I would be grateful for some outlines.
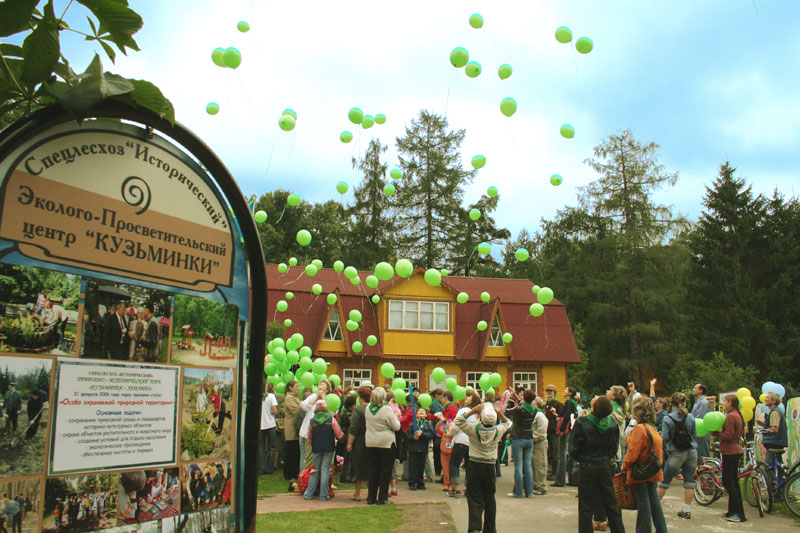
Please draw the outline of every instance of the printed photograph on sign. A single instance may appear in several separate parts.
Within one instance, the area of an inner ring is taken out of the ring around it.
[[[87,279],[85,287],[85,303],[83,311],[83,336],[81,351],[83,357],[113,359],[117,360],[167,363],[169,344],[167,340],[169,335],[171,297],[169,293],[132,285]]]
[[[179,514],[180,510],[180,485],[178,468],[129,472],[120,474],[118,494],[118,522],[119,526],[155,521]]]
[[[238,359],[238,340],[237,336],[238,320],[238,308],[232,305],[200,298],[177,294],[175,298],[174,311],[174,324],[172,341],[171,362],[177,364],[199,366],[235,367]]]
[[[114,474],[94,475],[46,479],[43,521],[43,532],[71,531],[92,531],[117,526],[117,504],[116,499],[120,475]]]
[[[232,421],[235,420],[233,396],[233,371],[191,368],[184,368],[183,387],[181,442],[181,461],[191,461],[199,459],[226,459],[231,456],[231,441],[234,429]]]
[[[182,465],[181,472],[182,491],[181,496],[181,509],[184,513],[230,505],[231,501],[231,461]]]
[[[44,466],[45,446],[50,406],[48,400],[53,361],[48,358],[13,356],[0,355],[0,397],[3,401],[0,413],[0,477],[11,477],[41,474]]]
[[[159,521],[152,521],[150,522],[121,526],[102,530],[103,533],[160,533]]]
[[[4,483],[0,483],[0,512],[8,511],[0,515],[0,532],[17,531],[24,533],[34,533],[39,532],[40,479],[30,479]]]
[[[187,514],[183,514],[177,517],[173,517],[162,521],[162,533],[220,533],[230,531],[230,527],[231,513],[229,508],[221,508],[203,512],[199,512]]]
[[[30,267],[0,264],[0,351],[10,351],[22,353],[66,355],[74,355],[77,328],[80,281],[79,276]]]

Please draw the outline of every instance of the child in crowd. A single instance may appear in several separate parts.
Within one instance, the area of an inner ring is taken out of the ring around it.
[[[329,500],[330,484],[330,470],[335,452],[336,440],[342,440],[344,436],[337,421],[329,412],[326,401],[320,399],[315,402],[314,415],[309,425],[308,440],[312,448],[314,472],[310,476],[308,486],[304,494],[306,500],[312,499],[318,487],[321,501]]]
[[[409,442],[408,446],[409,464],[409,488],[412,490],[426,490],[424,475],[425,464],[428,452],[428,445],[435,435],[433,425],[427,418],[427,411],[423,408],[416,410],[416,426],[412,423],[406,431]]]

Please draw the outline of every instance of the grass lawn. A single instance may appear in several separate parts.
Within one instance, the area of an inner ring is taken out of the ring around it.
[[[284,494],[288,492],[289,481],[284,480],[282,470],[269,475],[265,474],[259,476],[258,487],[258,498],[279,494]],[[334,482],[336,486],[336,491],[341,491],[346,490],[350,491],[354,489],[354,484],[350,483],[338,483],[338,475]]]
[[[301,533],[305,532],[316,533],[323,531],[333,533],[339,532],[356,533],[372,533],[376,531],[390,531],[402,524],[403,520],[403,515],[401,507],[396,505],[382,505],[378,506],[359,507],[340,509],[331,509],[320,512],[313,511],[263,514],[257,516],[256,530],[260,532],[277,531],[291,531],[295,533]]]

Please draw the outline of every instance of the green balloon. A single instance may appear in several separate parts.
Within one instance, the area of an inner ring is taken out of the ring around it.
[[[486,391],[487,395],[489,394],[494,395],[496,391],[495,390],[493,387],[491,387],[487,390]]]
[[[381,125],[385,123],[386,121],[386,116],[380,113],[375,115],[374,119],[377,124]]]
[[[491,186],[487,188],[487,195],[492,198],[495,198],[498,194],[498,190],[496,186]]]
[[[395,394],[395,399],[398,405],[407,405],[407,399],[408,393],[400,389],[398,389],[391,391]]]
[[[354,354],[355,353],[360,353],[363,349],[363,345],[360,341],[356,341],[354,342],[353,342],[351,347]]]
[[[483,17],[479,14],[475,13],[469,17],[469,23],[472,28],[479,29],[483,27],[484,21]]]
[[[523,262],[528,260],[529,258],[529,253],[526,249],[522,248],[520,248],[515,252],[515,256],[517,260]]]
[[[309,372],[305,372],[300,376],[300,380],[303,385],[307,388],[312,388],[315,383],[315,378],[313,374]]]
[[[319,269],[313,264],[307,264],[305,268],[305,272],[308,276],[312,277],[316,275],[317,274]]]
[[[471,161],[471,163],[474,169],[479,169],[486,165],[486,157],[482,155],[478,155],[474,156]]]
[[[325,400],[329,411],[334,412],[334,413],[338,411],[341,405],[341,400],[338,395],[333,393],[326,394]]]
[[[406,382],[403,378],[397,377],[399,378],[394,378],[392,382],[391,387],[392,390],[399,389],[405,389],[406,387]]]
[[[348,115],[349,120],[354,124],[361,124],[364,117],[363,111],[359,107],[354,107],[349,110]]]
[[[423,408],[427,409],[431,404],[432,402],[432,398],[429,394],[425,393],[423,393],[419,395],[418,399],[419,405]]]
[[[298,332],[291,334],[290,341],[292,341],[292,345],[291,349],[299,349],[303,345],[304,339],[303,335]],[[288,347],[288,342],[287,345]]]
[[[379,283],[379,279],[376,276],[372,275],[368,275],[365,280],[366,283],[368,287],[373,288],[377,288]],[[393,274],[393,270],[392,268],[392,272]]]
[[[293,373],[289,371],[288,371],[282,375],[281,380],[284,384],[289,382],[290,381],[294,380],[295,377]]]
[[[213,61],[216,65],[224,68],[226,65],[224,61],[224,55],[225,49],[221,48],[215,48],[212,52],[211,56]]]
[[[337,374],[333,374],[328,377],[328,378],[334,386],[336,389],[341,383],[341,378]]]
[[[297,242],[302,246],[308,246],[311,242],[311,233],[307,230],[303,229],[298,231],[296,238]]]
[[[296,121],[298,119],[297,114],[294,110],[290,108],[287,108],[283,110],[282,115],[288,115],[292,116]]]
[[[293,325],[293,321],[290,319],[288,318],[283,321],[284,327],[288,328],[292,326]]]
[[[268,376],[274,375],[276,367],[275,363],[270,362],[266,364],[265,363],[264,371],[265,369],[265,374]]]
[[[362,321],[363,317],[361,312],[355,309],[351,309],[349,313],[349,319],[357,323]]]
[[[317,267],[318,270],[321,270],[323,268],[323,264],[321,260],[319,259],[315,259],[310,263]]]
[[[491,253],[491,247],[488,243],[484,242],[477,245],[477,249],[480,255],[487,255]]]
[[[456,301],[457,299],[457,302],[462,304],[467,302],[469,299],[468,293],[464,292],[460,292],[457,296]]]
[[[312,354],[312,349],[308,346],[302,346],[299,350],[299,355],[302,357],[306,357],[310,358]]]
[[[512,68],[511,66],[507,64],[502,64],[498,69],[498,75],[502,80],[506,79],[510,77],[512,73]]]
[[[349,279],[358,276],[358,272],[354,267],[350,266],[349,266],[344,269],[344,275]]]
[[[315,374],[324,374],[327,370],[327,365],[326,361],[322,358],[318,358],[312,362],[312,369]]]
[[[398,179],[402,178],[403,174],[401,170],[395,168],[390,171],[390,175],[392,179],[398,180]]]
[[[502,377],[499,373],[495,372],[494,372],[490,374],[490,383],[491,387],[498,387],[501,385],[502,381]]]
[[[560,186],[563,181],[563,177],[559,174],[553,174],[550,178],[550,183],[554,186]]]
[[[219,112],[220,108],[218,104],[215,102],[211,102],[206,105],[206,110],[209,115],[215,115]]]
[[[469,211],[469,218],[474,221],[476,221],[480,218],[481,214],[480,210],[474,208]]]
[[[285,263],[281,263],[278,265],[278,269],[279,273],[284,273],[288,271],[288,267]]]
[[[241,64],[242,58],[241,54],[238,49],[231,47],[226,49],[223,53],[223,61],[226,67],[230,68],[235,69]]]
[[[250,27],[248,23],[244,21],[239,21],[237,25],[237,29],[241,32],[244,33],[249,31]]]
[[[464,67],[468,63],[469,59],[469,52],[465,48],[461,47],[456,47],[451,51],[450,56],[450,61],[453,66],[457,68]]]
[[[444,369],[440,367],[433,368],[431,376],[435,383],[440,383],[446,379],[446,373]]]
[[[393,378],[395,374],[395,368],[392,363],[386,362],[381,367],[381,372],[382,376],[388,379]]]
[[[281,348],[285,347],[285,343],[283,339],[279,337],[275,337],[277,338],[274,338],[272,342],[273,342],[275,347],[281,347]]]
[[[507,97],[500,101],[500,109],[503,115],[507,117],[511,117],[516,112],[517,108],[517,103],[515,99],[510,97]]]
[[[338,299],[337,295],[332,293],[331,293],[329,294],[328,294],[326,299],[329,306],[330,305],[335,305]]]
[[[385,262],[379,262],[375,267],[374,272],[377,279],[385,281],[390,280],[394,277],[394,269],[389,263]]]
[[[274,357],[276,362],[282,362],[285,360],[286,356],[286,350],[281,347],[277,347],[273,350],[272,354]]]
[[[478,331],[484,331],[487,329],[488,325],[486,321],[485,321],[482,320],[477,323],[477,327],[476,325]]]
[[[480,376],[479,381],[479,386],[483,391],[487,391],[491,386],[490,380],[490,376],[488,373],[484,373]]]
[[[375,121],[373,116],[371,115],[364,115],[361,124],[363,128],[364,129],[368,129],[370,128],[374,125]]]
[[[395,193],[396,189],[394,185],[390,183],[384,186],[384,192],[387,196],[391,196]]]
[[[288,308],[288,303],[284,300],[279,300],[277,303],[276,307],[279,312],[285,312]]]
[[[447,269],[441,269],[440,272],[441,276],[444,277],[448,276],[449,272]]]
[[[574,137],[575,133],[574,127],[572,125],[568,124],[563,124],[560,128],[560,134],[565,138],[570,139]]]
[[[562,26],[557,28],[555,32],[555,37],[558,42],[564,44],[568,43],[572,41],[572,33],[570,29],[566,26]]]
[[[292,366],[296,364],[299,360],[300,356],[297,350],[291,350],[287,352],[287,362],[288,366]]]
[[[513,337],[511,333],[507,332],[505,333],[504,333],[502,337],[505,344],[511,343],[513,341]]]
[[[476,61],[471,61],[466,64],[465,68],[465,72],[468,77],[473,78],[477,78],[481,74],[482,68],[480,64]]]
[[[406,278],[410,277],[413,273],[414,268],[412,262],[407,259],[401,259],[396,262],[395,267],[395,272],[400,276]]]
[[[537,285],[533,285],[531,289],[533,294],[538,294],[539,290],[540,292],[540,287]]]
[[[290,257],[288,262],[291,267],[296,266],[298,263],[298,261],[296,257]]]
[[[349,131],[345,130],[340,133],[340,141],[343,143],[350,143],[353,138],[353,134]]]
[[[258,223],[265,223],[268,217],[266,212],[262,210],[260,210],[256,212],[254,216],[254,220]]]
[[[358,323],[352,320],[347,320],[345,324],[347,330],[350,331],[354,331],[358,329]]]
[[[537,294],[537,299],[540,304],[545,305],[549,304],[554,298],[554,294],[552,290],[548,287],[542,287]]]
[[[457,382],[455,378],[449,377],[451,378],[447,378],[445,384],[446,388],[452,392],[455,392],[457,385],[458,387]]]
[[[483,302],[487,303],[490,301],[491,297],[489,293],[485,291],[481,293],[480,297]]]
[[[436,287],[441,285],[441,273],[437,270],[432,268],[425,271],[424,279],[427,284],[431,286]]]
[[[305,356],[301,357],[298,363],[300,372],[301,371],[308,371],[313,365],[313,363],[309,356]]]
[[[371,297],[371,299],[372,303],[377,305],[381,300],[380,296],[376,294]]]
[[[360,277],[357,275],[355,276],[350,278],[350,280],[351,284],[355,285],[359,285],[361,280],[360,281]]]
[[[544,312],[544,308],[542,304],[538,303],[534,303],[530,305],[529,311],[532,316],[537,317],[541,316]]]
[[[578,52],[582,54],[586,54],[590,53],[593,49],[593,42],[591,38],[585,37],[581,37],[575,42],[575,47]]]
[[[344,264],[342,261],[338,260],[334,262],[333,267],[335,272],[339,273],[343,271],[344,269]]]
[[[377,343],[377,337],[374,335],[369,335],[366,340],[367,344],[370,346],[375,346]]]
[[[318,284],[313,284],[311,289],[313,294],[317,295],[321,294],[321,293],[323,289],[322,285]],[[315,266],[313,265],[308,265],[311,266]]]
[[[290,206],[294,207],[300,204],[302,200],[301,196],[297,193],[291,193],[287,198],[287,204]]]
[[[284,115],[279,118],[278,124],[280,129],[287,132],[293,130],[296,124],[296,120],[290,115]]]
[[[461,386],[457,386],[456,385],[455,390],[452,391],[454,396],[455,401],[456,400],[464,400],[465,398],[467,389],[465,387]]]

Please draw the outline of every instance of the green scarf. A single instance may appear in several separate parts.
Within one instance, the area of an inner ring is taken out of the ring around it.
[[[375,416],[382,406],[378,406],[371,404],[369,404],[369,409],[371,413]]]
[[[535,417],[537,412],[538,412],[538,408],[528,403],[524,402],[522,404],[521,402],[521,407],[529,414],[534,417]]]
[[[331,417],[332,417],[330,413],[326,411],[320,411],[322,412],[317,412],[315,413],[313,418],[317,423],[322,424],[326,423]]]
[[[619,403],[613,400],[612,399],[611,403],[614,409],[614,410],[621,411],[622,411],[622,409]]]
[[[587,417],[590,422],[602,433],[609,429],[610,425],[610,416],[600,419],[591,412]]]
[[[577,401],[572,398],[571,397],[568,401],[573,403],[576,408],[577,409],[580,405]]]

